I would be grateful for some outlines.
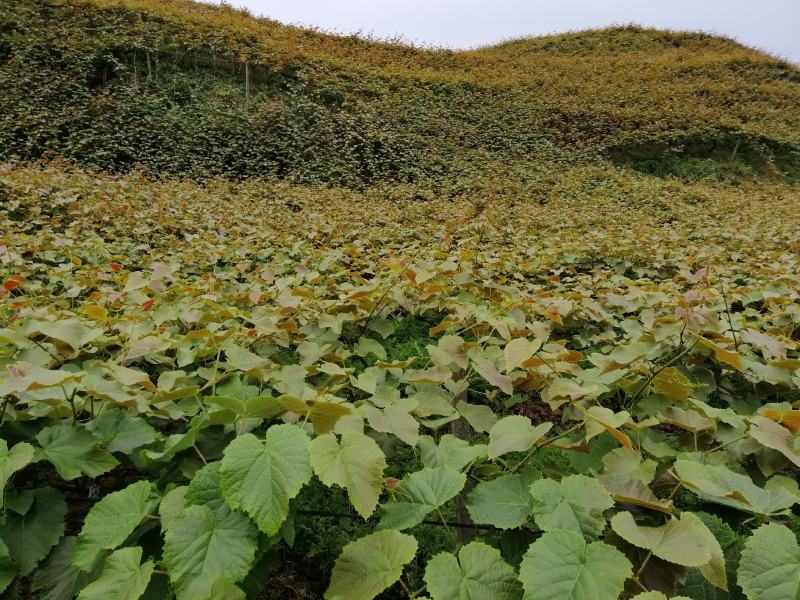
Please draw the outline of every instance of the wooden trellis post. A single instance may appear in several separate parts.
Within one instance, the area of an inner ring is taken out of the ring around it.
[[[249,68],[249,62],[245,62],[245,83],[246,99],[246,103],[249,104],[249,81],[250,77]]]

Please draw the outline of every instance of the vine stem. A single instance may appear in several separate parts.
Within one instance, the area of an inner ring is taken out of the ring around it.
[[[420,594],[425,591],[425,590],[427,586],[425,585],[422,586],[422,587],[417,590],[413,592],[413,596],[411,597],[415,598]]]
[[[669,501],[673,500],[673,499],[677,493],[683,485],[682,481],[672,469],[669,469],[668,472],[671,475],[677,480],[677,482],[667,499]]]
[[[737,442],[749,437],[749,433],[746,433],[730,441],[704,451],[704,454],[708,454],[722,449]]]
[[[454,545],[454,549],[459,547],[459,543],[457,538],[452,530],[448,525],[440,509],[436,507],[436,511],[443,525],[447,531]]]
[[[643,571],[647,565],[652,556],[652,551],[648,551],[648,552],[637,571],[634,576],[635,581],[641,585],[642,585],[639,579]]]
[[[60,387],[64,395],[65,399],[68,403],[70,405],[73,416],[73,424],[77,422],[77,413],[75,408],[74,399],[77,388],[73,390],[71,395],[68,395],[66,390],[63,384]]]
[[[667,499],[669,501],[673,500],[675,496],[682,486],[683,485],[681,481],[679,481],[674,487],[671,492]]]
[[[738,353],[739,347],[735,329],[733,324],[728,302],[724,289],[724,285],[720,279],[720,291],[724,302],[725,310],[727,318],[731,331],[734,343],[735,349]]]
[[[536,350],[538,351],[534,352],[534,356],[536,356],[541,360],[542,360],[544,365],[548,367],[557,377],[559,379],[563,378],[562,377],[562,376],[553,366],[549,364],[545,358],[541,356],[540,351],[541,350]]]
[[[398,582],[410,599],[416,598],[415,597],[414,593],[403,580],[401,577],[398,581]]]
[[[209,464],[200,450],[194,442],[192,446],[196,453],[203,463],[205,465]]]
[[[648,551],[647,555],[646,555],[641,564],[632,578],[635,583],[645,592],[649,591],[646,586],[642,583],[640,577],[652,556],[652,551]]]

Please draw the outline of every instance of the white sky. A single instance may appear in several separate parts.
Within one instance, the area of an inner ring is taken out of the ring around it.
[[[399,36],[410,42],[455,48],[467,48],[494,43],[505,39],[628,23],[680,30],[700,30],[731,36],[743,43],[800,64],[800,0],[229,0],[234,6],[247,8],[254,14],[291,24],[320,27],[325,30],[345,34],[360,32],[383,38]]]

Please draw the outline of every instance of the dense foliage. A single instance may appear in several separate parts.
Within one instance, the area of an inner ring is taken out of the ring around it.
[[[794,67],[721,38],[626,28],[515,42],[469,52],[420,50],[288,28],[231,11],[182,2],[98,0],[14,0],[0,5],[0,158],[61,156],[98,167],[205,178],[216,175],[235,178],[272,176],[302,183],[329,183],[354,188],[386,183],[413,183],[431,192],[455,195],[482,187],[499,169],[534,191],[565,163],[611,161],[659,175],[676,174],[686,179],[761,176],[797,179],[800,174],[800,75]]]
[[[432,201],[256,182],[193,184],[85,174],[54,166],[4,169],[2,261],[3,460],[4,504],[2,585],[19,596],[102,598],[221,598],[258,597],[264,586],[280,597],[372,598],[388,588],[387,597],[472,598],[663,598],[794,598],[797,591],[797,503],[800,282],[796,233],[800,224],[797,193],[786,188],[693,186],[612,172],[579,172],[630,198],[563,193],[545,204]],[[337,533],[322,573],[314,544],[333,535],[316,525],[321,518]],[[643,203],[633,212],[634,192],[671,201]]]
[[[798,600],[800,596],[800,190],[798,176],[800,74],[796,68],[722,38],[627,27],[514,42],[467,52],[418,49],[285,27],[231,10],[175,0],[13,0],[0,5],[0,171],[0,595],[5,599],[241,600],[245,598],[491,600]]]

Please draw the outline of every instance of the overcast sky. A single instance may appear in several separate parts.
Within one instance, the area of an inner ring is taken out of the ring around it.
[[[314,26],[344,34],[361,32],[384,38],[398,35],[411,42],[455,48],[467,48],[494,43],[504,39],[629,23],[681,30],[702,30],[734,37],[744,44],[762,49],[800,65],[800,0],[231,0],[232,5],[248,8],[254,14],[297,25]]]

